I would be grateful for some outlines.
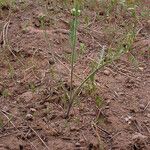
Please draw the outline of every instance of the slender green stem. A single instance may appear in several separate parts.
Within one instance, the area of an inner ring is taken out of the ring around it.
[[[65,118],[68,118],[72,105],[74,100],[73,95],[73,81],[74,67],[74,62],[75,54],[76,44],[77,38],[76,40],[77,36],[76,33],[77,35],[77,20],[78,22],[77,18],[78,19],[76,15],[73,20],[73,22],[71,34],[72,49],[71,60],[71,70],[70,85],[70,95],[69,104]]]
[[[74,66],[74,59],[75,55],[76,41],[76,34],[77,30],[76,32],[77,28],[77,18],[76,15],[73,21],[73,31],[72,35],[71,35],[73,39],[72,40],[72,48],[71,63],[71,71],[70,84],[70,102],[72,98],[71,97],[72,97],[73,89],[73,80]]]

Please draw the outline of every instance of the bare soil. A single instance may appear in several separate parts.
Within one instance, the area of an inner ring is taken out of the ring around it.
[[[150,48],[150,17],[140,15],[150,6],[148,0],[143,0],[137,8],[137,13],[138,19],[131,16],[132,14],[122,11],[122,14],[117,14],[115,9],[111,11],[110,16],[106,15],[105,7],[91,6],[86,6],[83,11],[80,17],[80,22],[78,30],[78,36],[77,51],[81,53],[81,43],[84,44],[83,53],[79,57],[75,65],[74,88],[76,88],[82,80],[89,72],[91,68],[89,67],[92,61],[97,59],[101,48],[100,45],[104,45],[108,48],[114,48],[122,41],[122,37],[129,29],[133,22],[135,24],[136,36],[132,45],[132,54],[136,61],[130,61],[130,53],[125,54],[118,60],[100,70],[96,75],[96,89],[91,91],[86,84],[77,98],[71,111],[69,119],[64,119],[64,115],[66,111],[68,102],[66,94],[69,90],[69,81],[70,65],[69,60],[71,51],[69,37],[70,20],[72,19],[70,12],[71,6],[63,6],[62,2],[52,1],[52,3],[45,1],[36,1],[28,0],[24,2],[19,1],[13,6],[6,6],[1,8],[0,23],[1,36],[0,40],[1,46],[0,53],[0,150],[61,150],[144,150],[150,150]],[[44,16],[44,26],[41,26],[40,16]],[[88,28],[84,28],[88,19],[89,18]],[[53,60],[53,53],[57,59]]]

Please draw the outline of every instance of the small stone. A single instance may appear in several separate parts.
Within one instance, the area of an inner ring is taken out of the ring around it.
[[[31,139],[32,138],[32,134],[30,133],[29,132],[26,136],[27,139]]]
[[[70,131],[79,131],[79,129],[74,126],[72,126],[71,128],[70,126]]]
[[[105,109],[109,109],[109,106],[106,106]]]
[[[50,103],[48,102],[46,102],[44,103],[45,107],[46,108],[50,106]]]
[[[27,119],[25,120],[29,120],[32,121],[33,119],[33,115],[31,114],[27,114],[25,118]]]
[[[33,93],[29,91],[28,91],[24,93],[20,96],[19,100],[24,100],[22,101],[30,102],[33,98]]]
[[[104,70],[104,75],[110,76],[108,75],[110,75],[110,71],[108,70]]]
[[[148,112],[147,117],[150,118],[150,113],[149,114]]]
[[[150,122],[149,120],[150,120],[150,119],[147,120],[145,120],[143,121],[146,126],[149,126]]]
[[[139,70],[142,71],[145,69],[143,67],[139,67]]]
[[[52,123],[49,125],[53,128],[55,128],[56,127],[56,123]]]
[[[109,100],[107,100],[107,106],[112,102]]]
[[[125,93],[123,92],[118,92],[118,95],[123,96],[125,96]]]
[[[133,118],[131,117],[133,116],[128,116],[124,118],[127,123],[130,124],[131,123]]]
[[[34,108],[30,108],[30,112],[32,113],[36,112],[36,109]]]
[[[143,135],[140,133],[135,133],[132,137],[133,140],[139,139],[144,140],[148,138],[147,136]]]
[[[84,139],[79,139],[81,140],[78,142],[83,143],[86,141]]]
[[[54,65],[55,63],[56,62],[52,59],[54,58],[49,58],[49,63],[50,65]]]
[[[81,147],[81,145],[78,141],[76,144],[75,142],[75,147]]]
[[[35,27],[40,27],[40,23],[39,20],[35,20],[34,23]]]
[[[145,105],[144,104],[140,104],[139,107],[139,108],[143,110],[145,107]]]

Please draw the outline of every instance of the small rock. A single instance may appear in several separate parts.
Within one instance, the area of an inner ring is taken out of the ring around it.
[[[150,113],[149,114],[148,112],[147,117],[150,118]]]
[[[145,105],[144,104],[140,104],[139,107],[139,108],[143,110],[145,107]]]
[[[32,113],[36,112],[36,109],[34,108],[30,108],[30,112]]]
[[[81,147],[81,145],[78,141],[76,144],[75,142],[75,147]]]
[[[29,91],[24,93],[20,96],[20,98],[19,99],[24,101],[29,102],[33,99],[33,93]]]
[[[145,69],[143,67],[139,67],[139,70],[142,71]]]
[[[149,121],[147,120],[145,120],[143,121],[145,125],[149,126]]]
[[[131,124],[132,120],[133,120],[132,116],[128,116],[124,118],[127,123],[130,124]]]
[[[33,119],[33,115],[31,114],[27,114],[25,118],[27,119],[25,120],[29,120],[32,121]]]
[[[39,20],[35,20],[34,23],[35,27],[40,27],[41,24],[40,24]]]
[[[49,102],[45,102],[44,104],[45,108],[49,107],[50,105],[50,103]]]
[[[109,109],[109,106],[106,106],[105,109]]]
[[[84,139],[79,139],[81,140],[78,142],[83,143],[86,141]]]
[[[27,139],[31,139],[32,138],[32,134],[30,133],[29,132],[26,136]]]
[[[54,65],[55,63],[55,61],[51,58],[49,58],[49,63],[50,65]]]
[[[72,126],[71,128],[70,126],[70,131],[79,131],[79,129],[74,126]]]
[[[139,139],[144,140],[148,138],[147,136],[143,135],[140,133],[135,133],[132,137],[133,140]]]
[[[107,106],[112,102],[109,100],[107,100]]]
[[[119,93],[118,91],[118,95],[123,96],[125,96],[125,93],[120,91]]]
[[[104,75],[110,76],[108,75],[110,75],[110,71],[108,70],[104,70]]]

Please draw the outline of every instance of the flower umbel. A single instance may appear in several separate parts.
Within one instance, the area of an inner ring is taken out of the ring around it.
[[[74,8],[71,10],[71,14],[74,16],[79,16],[81,12],[81,10]]]

